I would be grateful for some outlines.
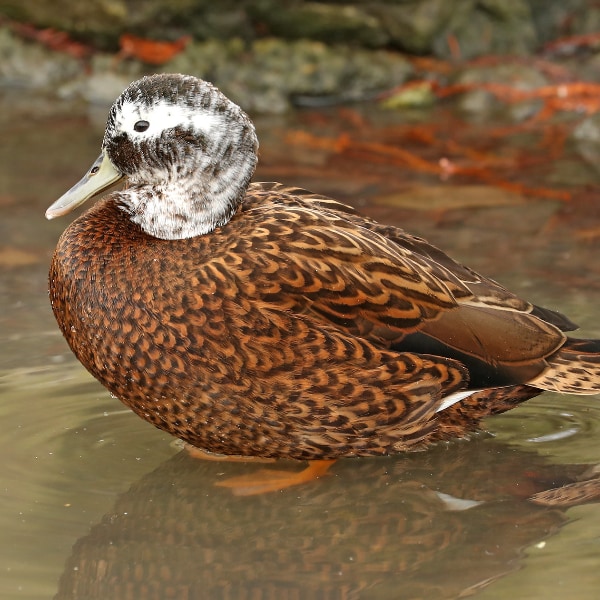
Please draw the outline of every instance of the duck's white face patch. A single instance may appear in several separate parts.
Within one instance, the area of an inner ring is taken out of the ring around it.
[[[116,131],[126,133],[132,141],[142,140],[161,135],[162,131],[178,127],[195,130],[209,136],[219,130],[222,124],[222,118],[218,115],[200,112],[182,105],[176,105],[162,100],[150,106],[146,106],[126,101],[115,116],[115,125]],[[143,131],[136,131],[135,125],[141,121],[146,121],[149,126]]]

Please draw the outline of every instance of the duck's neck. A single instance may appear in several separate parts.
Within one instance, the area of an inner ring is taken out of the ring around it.
[[[219,187],[212,185],[207,186],[197,181],[180,180],[171,182],[151,185],[133,185],[117,194],[118,205],[128,214],[131,221],[139,225],[143,231],[154,237],[167,240],[183,239],[205,234],[228,222],[243,199],[247,185],[235,187]]]

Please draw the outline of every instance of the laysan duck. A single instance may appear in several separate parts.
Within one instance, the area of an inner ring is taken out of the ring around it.
[[[204,451],[221,455],[318,460],[390,454],[414,450],[476,430],[484,417],[504,411],[545,390],[575,394],[600,393],[600,340],[573,339],[563,333],[577,327],[561,314],[532,304],[448,257],[442,251],[396,227],[383,225],[328,197],[277,183],[250,183],[257,161],[258,140],[251,119],[209,82],[182,74],[160,74],[142,78],[128,86],[110,108],[100,156],[82,180],[47,209],[48,219],[63,215],[124,177],[127,188],[106,195],[68,227],[59,240],[49,271],[50,298],[56,319],[75,356],[113,394],[145,420]]]

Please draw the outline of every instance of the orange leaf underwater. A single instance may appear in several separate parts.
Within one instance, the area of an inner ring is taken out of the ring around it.
[[[184,36],[173,42],[163,41],[157,41],[138,37],[131,34],[122,34],[119,39],[120,49],[120,57],[126,57],[135,58],[146,63],[156,65],[161,65],[171,60],[174,56],[183,51],[191,40],[191,36]]]

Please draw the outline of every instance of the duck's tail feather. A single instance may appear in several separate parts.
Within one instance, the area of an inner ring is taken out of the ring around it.
[[[559,350],[545,359],[550,366],[538,376],[527,384],[543,390],[577,394],[591,394],[600,393],[600,340],[573,339],[569,338]]]

